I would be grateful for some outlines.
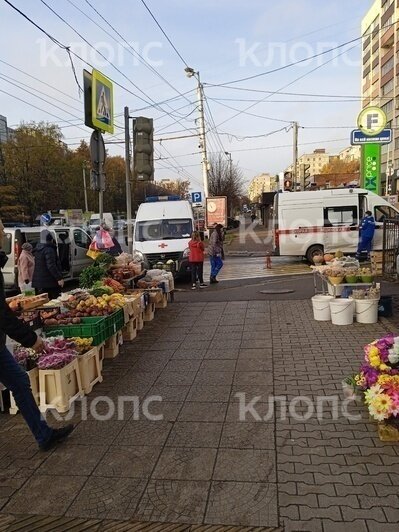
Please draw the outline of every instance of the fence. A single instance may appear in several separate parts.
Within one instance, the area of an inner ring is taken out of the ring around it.
[[[399,254],[399,219],[384,219],[383,234],[383,262],[382,266],[383,276],[392,280],[397,280],[397,257]]]

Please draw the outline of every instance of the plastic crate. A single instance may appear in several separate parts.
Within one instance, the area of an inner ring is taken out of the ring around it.
[[[60,325],[48,326],[44,328],[45,336],[56,336],[61,334],[66,338],[74,337],[89,338],[93,338],[92,346],[98,346],[113,334],[111,326],[107,324],[105,317],[89,317],[87,318],[82,318],[80,324],[66,325]]]
[[[123,328],[125,324],[124,314],[123,309],[121,309],[106,317],[105,318],[105,324],[107,332],[107,338],[116,334],[119,330]]]

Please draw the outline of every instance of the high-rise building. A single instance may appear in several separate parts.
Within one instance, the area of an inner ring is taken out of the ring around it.
[[[13,130],[7,126],[7,119],[4,115],[0,115],[0,143],[3,143],[10,139],[11,136],[13,132]]]
[[[380,107],[385,111],[388,121],[387,127],[393,127],[398,125],[399,108],[396,98],[398,69],[395,69],[399,47],[399,27],[397,23],[399,19],[399,3],[394,0],[376,0],[363,19],[361,27],[362,35],[362,107],[373,105]],[[386,177],[388,168],[393,167],[393,174],[391,184],[393,192],[398,190],[397,182],[399,169],[399,132],[394,128],[392,143],[382,146],[381,166],[382,174],[382,191],[387,192]]]
[[[248,196],[252,202],[256,203],[260,201],[262,193],[271,192],[276,190],[276,184],[275,177],[267,173],[263,173],[254,177],[249,185],[248,190]]]
[[[330,156],[326,152],[325,148],[318,148],[320,149],[315,149],[313,153],[303,154],[298,158],[297,167],[297,172],[298,180],[299,182],[300,168],[301,164],[309,165],[307,172],[309,175],[320,174],[323,167],[330,162]],[[288,172],[292,172],[293,166],[292,164],[284,171]]]

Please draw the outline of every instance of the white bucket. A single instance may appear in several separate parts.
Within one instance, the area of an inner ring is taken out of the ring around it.
[[[376,298],[375,300],[371,299],[356,299],[356,321],[359,323],[370,324],[378,322],[378,304],[379,302]]]
[[[313,313],[315,321],[330,321],[331,319],[330,306],[330,302],[335,298],[329,295],[316,295],[312,297]]]
[[[330,307],[332,324],[337,325],[351,325],[353,322],[353,307],[354,303],[353,300],[347,299],[335,299],[330,302]]]

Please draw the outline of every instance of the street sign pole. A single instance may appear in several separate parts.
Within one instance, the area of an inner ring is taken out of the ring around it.
[[[128,253],[132,255],[133,249],[133,237],[132,214],[132,208],[131,185],[130,158],[130,146],[129,123],[129,108],[125,106],[124,111],[125,141],[125,162],[126,184],[126,205],[127,235]]]
[[[103,192],[105,188],[105,180],[104,165],[106,157],[105,144],[101,132],[97,130],[94,130],[91,136],[90,143],[90,151],[92,166],[92,187],[99,192],[99,212],[100,224],[103,224]]]

